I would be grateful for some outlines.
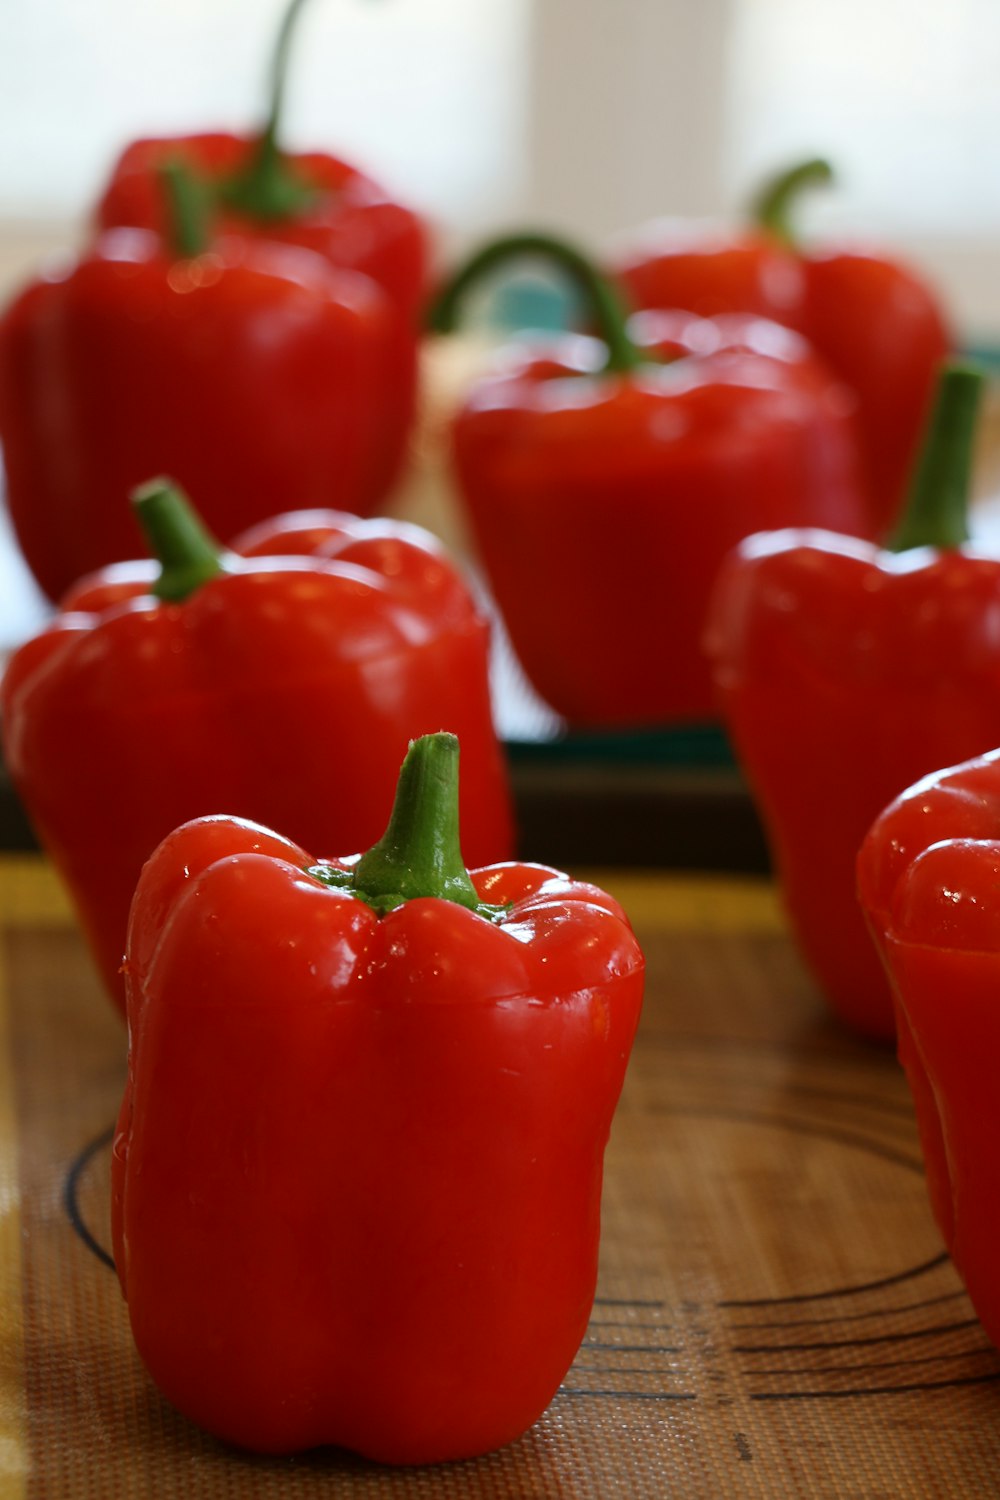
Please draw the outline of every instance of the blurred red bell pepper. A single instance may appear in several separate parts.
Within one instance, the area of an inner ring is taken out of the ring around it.
[[[716,709],[699,638],[711,583],[725,554],[741,537],[764,526],[821,525],[850,532],[864,526],[849,398],[794,335],[747,317],[711,323],[688,316],[647,316],[628,325],[616,292],[575,249],[544,236],[525,235],[497,241],[473,257],[441,293],[430,315],[438,332],[453,329],[464,294],[488,272],[517,256],[543,256],[573,279],[601,341],[566,335],[552,344],[515,344],[500,372],[477,380],[453,422],[454,463],[484,565],[519,659],[541,697],[574,725],[601,726],[712,720]]]
[[[465,871],[458,845],[456,740],[435,734],[410,747],[387,833],[366,855],[323,863],[263,827],[219,817],[190,822],[167,838],[145,867],[132,905],[126,966],[131,1051],[112,1169],[114,1254],[139,1354],[160,1390],[185,1414],[222,1440],[277,1454],[333,1443],[387,1463],[425,1463],[479,1455],[519,1437],[546,1408],[575,1356],[591,1313],[597,1269],[603,1155],[640,1011],[644,960],[621,907],[605,893],[536,864]],[[334,771],[325,795],[350,799],[359,789]]]
[[[859,247],[801,248],[791,228],[791,208],[803,187],[832,180],[828,163],[817,159],[797,166],[766,185],[754,208],[752,225],[739,233],[723,234],[678,221],[660,220],[641,229],[612,257],[612,270],[638,307],[688,308],[705,316],[744,309],[772,319],[800,331],[857,396],[871,510],[871,533],[884,538],[901,509],[929,411],[938,370],[954,343],[939,297],[923,276],[884,254]]]
[[[892,552],[819,532],[795,530],[748,538],[726,562],[715,590],[707,637],[725,721],[761,812],[795,935],[806,960],[838,1015],[864,1033],[889,1040],[895,1032],[887,981],[865,928],[854,889],[856,853],[874,816],[905,786],[937,767],[1000,743],[1000,558],[966,541],[966,506],[975,418],[983,377],[975,371],[952,365],[944,371],[920,470]]]
[[[875,819],[857,858],[860,900],[893,983],[898,1021],[899,1053],[913,1094],[932,1209],[949,1252],[991,1341],[1000,1345],[1000,1278],[997,1273],[997,1244],[1000,1231],[1000,1126],[997,1122],[997,1073],[1000,1063],[1000,869],[1000,750],[937,772],[909,788]]]
[[[284,13],[272,62],[269,115],[261,131],[243,136],[221,131],[131,142],[116,164],[95,212],[98,227],[140,226],[168,233],[171,213],[163,191],[162,167],[179,161],[210,191],[216,235],[285,242],[315,251],[336,267],[360,273],[377,283],[387,298],[389,309],[376,414],[379,434],[373,457],[367,512],[389,492],[404,459],[415,407],[420,320],[426,291],[427,236],[421,219],[410,209],[393,200],[380,185],[360,170],[325,152],[287,152],[279,145],[290,46],[304,0],[293,0]]]
[[[26,560],[44,590],[54,599],[90,570],[137,555],[143,539],[122,496],[152,473],[167,471],[205,497],[206,520],[224,541],[281,508],[334,504],[346,510],[367,511],[374,500],[370,467],[378,439],[376,418],[386,301],[377,287],[298,247],[241,240],[205,241],[192,183],[181,173],[170,173],[177,200],[177,245],[171,251],[147,230],[109,232],[80,259],[36,281],[15,300],[0,323],[0,423],[11,517]]]
[[[446,724],[463,738],[467,760],[462,806],[467,848],[477,863],[510,856],[510,808],[504,763],[493,728],[488,680],[488,627],[457,572],[429,535],[412,527],[329,512],[302,513],[270,522],[234,542],[235,554],[221,554],[175,488],[159,481],[138,496],[136,509],[159,563],[120,565],[79,584],[49,628],[15,652],[0,688],[0,720],[6,764],[40,838],[65,879],[108,992],[122,1005],[121,966],[128,908],[142,864],[166,833],[189,818],[220,809],[285,827],[294,838],[326,850],[367,844],[380,828],[408,739]]]

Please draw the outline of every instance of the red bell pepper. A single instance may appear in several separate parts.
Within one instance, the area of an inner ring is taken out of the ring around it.
[[[43,589],[55,600],[81,576],[106,564],[135,556],[143,540],[123,496],[153,473],[168,471],[205,499],[206,520],[223,540],[274,513],[276,495],[284,508],[330,504],[357,512],[370,509],[385,301],[378,287],[296,247],[239,240],[205,242],[189,179],[171,173],[177,192],[177,248],[171,252],[148,231],[116,231],[97,242],[83,257],[35,282],[15,300],[0,323],[0,425],[12,521],[27,562]]]
[[[1000,1055],[1000,841],[1000,750],[930,775],[907,790],[879,815],[866,837],[857,861],[860,900],[892,980],[898,1018],[899,1052],[914,1099],[932,1208],[946,1245],[990,1340],[1000,1345],[1000,1285],[996,1255],[1000,1193],[1000,1128],[996,1125],[997,1071]]]
[[[130,1036],[129,1074],[113,1155],[113,1249],[138,1351],[157,1386],[185,1414],[224,1441],[279,1454],[331,1443],[392,1463],[432,1462],[481,1454],[519,1437],[545,1409],[572,1361],[587,1326],[596,1283],[603,1154],[640,1011],[644,960],[621,907],[601,891],[534,864],[465,871],[457,843],[456,740],[438,734],[416,742],[405,760],[389,830],[368,854],[321,864],[294,844],[255,825],[220,817],[193,821],[169,836],[146,865],[132,905],[126,966]]]
[[[283,517],[256,529],[222,556],[173,487],[156,483],[139,497],[136,508],[159,563],[120,565],[79,584],[49,628],[15,652],[0,688],[0,716],[6,765],[40,838],[64,877],[108,992],[123,1005],[121,967],[128,908],[143,862],[172,827],[218,808],[284,827],[296,840],[326,850],[365,845],[379,830],[404,749],[412,736],[448,726],[463,737],[467,761],[462,804],[467,849],[477,862],[507,857],[511,848],[510,807],[504,763],[492,724],[488,677],[488,627],[458,574],[429,535],[401,524],[320,511]]]
[[[866,542],[795,530],[750,538],[735,551],[720,574],[706,635],[725,719],[761,812],[795,935],[806,961],[840,1017],[870,1036],[891,1039],[895,1026],[888,984],[863,922],[854,891],[856,852],[874,816],[905,787],[934,768],[1000,744],[1000,558],[964,540],[971,449],[982,376],[957,366],[946,369],[911,503],[891,553]]]
[[[849,399],[796,338],[772,325],[745,318],[712,323],[687,316],[650,316],[628,325],[618,295],[578,251],[544,236],[519,236],[494,243],[473,257],[442,292],[431,314],[439,332],[453,328],[464,293],[483,275],[515,256],[537,253],[571,277],[603,342],[569,335],[546,347],[524,344],[511,348],[504,369],[475,383],[453,422],[456,473],[484,564],[522,666],[541,696],[573,725],[602,726],[712,720],[716,709],[699,638],[711,583],[726,552],[747,533],[766,526],[821,525],[850,532],[864,525]]]
[[[420,322],[426,290],[427,234],[417,213],[391,198],[382,186],[355,167],[325,152],[286,152],[280,143],[289,51],[304,0],[291,0],[284,14],[275,49],[268,116],[261,131],[244,135],[218,131],[166,138],[141,139],[129,144],[115,165],[95,211],[98,228],[141,226],[167,234],[171,217],[161,181],[163,164],[179,161],[210,191],[217,235],[284,242],[313,250],[339,269],[360,273],[377,283],[387,298],[390,311],[376,414],[380,434],[374,451],[370,509],[387,494],[404,460],[414,412]]]
[[[857,396],[874,534],[884,538],[900,512],[929,411],[938,368],[953,347],[953,337],[938,295],[923,275],[882,253],[859,247],[800,247],[791,227],[791,209],[802,187],[832,180],[830,165],[818,160],[801,164],[766,186],[758,199],[750,228],[736,233],[709,233],[703,228],[665,219],[648,225],[624,244],[612,261],[613,272],[638,307],[688,308],[705,316],[744,309],[783,323],[803,334]]]

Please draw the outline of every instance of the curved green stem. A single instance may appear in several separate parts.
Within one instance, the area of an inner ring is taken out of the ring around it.
[[[282,114],[291,43],[297,19],[306,0],[290,0],[280,26],[271,68],[271,101],[268,119],[261,137],[261,150],[273,156],[278,154],[277,136]]]
[[[957,547],[969,539],[968,508],[977,417],[986,374],[972,366],[952,362],[941,370],[935,400],[906,505],[895,530],[885,544],[888,551],[902,551],[921,546],[931,546],[943,549]]]
[[[558,238],[542,233],[524,233],[496,239],[474,253],[445,285],[429,309],[427,321],[432,331],[446,333],[453,331],[457,324],[460,306],[471,287],[487,275],[513,259],[536,257],[552,262],[567,276],[581,297],[588,320],[608,348],[607,371],[626,372],[645,362],[645,358],[629,336],[627,330],[628,310],[615,288],[579,250]]]
[[[218,189],[219,198],[229,206],[254,218],[277,220],[292,217],[306,209],[316,196],[315,191],[304,182],[277,142],[282,116],[291,44],[297,20],[307,0],[290,0],[281,23],[271,64],[270,106],[267,120],[257,142],[248,167],[221,183]]]
[[[451,901],[491,918],[503,910],[481,902],[462,859],[459,837],[458,774],[459,742],[454,735],[441,732],[421,737],[411,743],[401,769],[389,824],[382,838],[348,871],[321,865],[313,867],[307,872],[321,882],[348,889],[382,915],[409,900],[428,897]]]
[[[167,239],[173,253],[181,258],[191,258],[203,253],[208,247],[210,237],[208,204],[204,187],[185,164],[178,159],[168,159],[158,169],[165,193],[167,212]]]
[[[751,217],[756,224],[789,248],[795,248],[797,241],[791,225],[791,212],[804,188],[832,183],[834,175],[830,163],[824,159],[814,158],[803,162],[781,173],[764,184],[751,206]]]
[[[161,573],[151,591],[164,602],[181,602],[201,586],[223,571],[223,550],[207,529],[182,490],[169,478],[156,478],[136,489],[131,496],[134,510],[155,559],[160,563]]]

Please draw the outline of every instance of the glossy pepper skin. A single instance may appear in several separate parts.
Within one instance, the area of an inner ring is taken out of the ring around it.
[[[932,769],[1000,744],[1000,641],[994,625],[1000,605],[1000,559],[962,539],[975,411],[982,377],[955,367],[945,370],[921,472],[894,552],[820,532],[788,531],[749,538],[726,562],[714,596],[706,639],[726,724],[761,813],[795,936],[808,965],[840,1018],[865,1034],[888,1041],[895,1033],[890,990],[855,898],[856,853],[873,818],[902,789]]]
[[[504,761],[493,729],[488,678],[488,627],[457,571],[430,536],[414,527],[329,512],[289,514],[253,530],[221,557],[170,486],[153,485],[136,505],[163,562],[120,565],[79,584],[49,628],[14,653],[0,689],[4,755],[10,774],[39,836],[66,882],[108,993],[123,1006],[121,966],[129,904],[143,863],[160,840],[180,823],[218,808],[285,827],[298,840],[326,850],[367,844],[378,832],[408,740],[447,724],[464,738],[467,768],[462,790],[466,845],[477,862],[510,856],[511,814]]]
[[[779,322],[801,333],[857,397],[872,530],[881,539],[889,533],[902,507],[930,408],[939,366],[955,345],[940,298],[924,276],[878,249],[833,245],[800,247],[790,225],[791,208],[802,187],[831,180],[831,169],[823,160],[803,163],[764,187],[746,230],[724,233],[667,219],[643,227],[614,253],[609,268],[637,307],[687,308],[706,316],[742,309]]]
[[[520,662],[540,695],[573,725],[602,727],[709,721],[718,715],[700,639],[710,588],[724,556],[743,536],[764,526],[819,525],[852,533],[865,525],[850,398],[793,334],[757,319],[740,317],[711,322],[686,315],[649,314],[628,324],[613,291],[575,251],[540,237],[522,237],[489,246],[460,271],[435,308],[436,325],[444,331],[454,325],[459,300],[474,280],[510,255],[536,251],[553,258],[581,287],[605,342],[568,336],[545,348],[525,343],[510,347],[504,367],[477,380],[452,421],[454,469],[488,576]]]
[[[413,863],[412,840],[426,843],[427,819],[399,817],[416,775],[421,797],[447,801],[452,784],[439,760],[451,737],[431,736],[410,749],[387,838],[365,856],[325,863],[263,828],[223,817],[189,822],[162,843],[143,871],[131,913],[128,954],[129,1074],[113,1156],[114,1253],[139,1354],[160,1390],[186,1415],[225,1441],[273,1454],[333,1443],[388,1463],[427,1463],[482,1454],[520,1436],[545,1409],[572,1361],[587,1325],[596,1279],[603,1153],[638,1019],[643,983],[643,957],[620,906],[602,892],[542,866],[505,864],[466,873],[456,852]]]
[[[380,431],[373,459],[370,509],[388,493],[404,461],[415,408],[420,321],[427,281],[427,232],[418,213],[394,199],[372,177],[326,151],[290,152],[281,148],[280,137],[290,49],[304,0],[293,0],[285,11],[274,52],[268,116],[261,130],[244,134],[209,130],[176,137],[141,139],[128,144],[113,169],[94,213],[97,229],[136,225],[163,234],[169,232],[170,206],[163,187],[163,167],[180,161],[210,196],[214,231],[219,237],[278,242],[314,251],[338,269],[361,275],[375,283],[385,298],[387,314],[376,414]]]
[[[997,1274],[997,1206],[1000,1202],[1000,1134],[996,1121],[996,1081],[1000,1044],[1000,1017],[996,1003],[1000,977],[1000,750],[931,774],[902,793],[874,822],[858,854],[858,885],[861,904],[892,982],[898,1021],[899,1052],[914,1099],[932,1209],[946,1245],[989,1338],[1000,1345],[1000,1279]]]
[[[299,248],[236,239],[205,242],[198,233],[194,254],[175,253],[148,231],[124,230],[103,237],[81,258],[37,279],[15,299],[0,322],[0,421],[10,514],[21,550],[40,585],[54,601],[88,571],[136,556],[143,540],[123,496],[153,473],[168,471],[193,492],[204,496],[206,520],[223,540],[281,510],[328,505],[366,513],[374,503],[371,468],[378,437],[376,417],[386,306],[379,288]]]

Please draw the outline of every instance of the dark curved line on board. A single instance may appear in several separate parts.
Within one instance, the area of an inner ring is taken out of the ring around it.
[[[794,1118],[748,1111],[731,1110],[710,1106],[698,1107],[668,1106],[652,1112],[661,1115],[676,1115],[727,1120],[732,1122],[768,1126],[858,1149],[898,1166],[923,1174],[923,1160],[919,1153],[904,1153],[855,1132],[821,1127],[809,1121],[801,1121]]]
[[[818,1366],[789,1367],[761,1369],[750,1372],[755,1379],[767,1376],[824,1375],[830,1373],[862,1373],[866,1371],[889,1368],[909,1368],[921,1365],[934,1364],[959,1359],[970,1359],[981,1354],[998,1355],[994,1345],[987,1343],[968,1349],[962,1349],[948,1353],[943,1353],[920,1356],[916,1358],[867,1362],[860,1364],[829,1364]]]
[[[752,1331],[789,1329],[799,1327],[816,1327],[829,1324],[849,1323],[876,1317],[892,1317],[913,1311],[917,1311],[949,1301],[965,1298],[967,1294],[964,1288],[960,1287],[955,1290],[938,1296],[887,1308],[876,1307],[866,1311],[848,1314],[836,1314],[826,1317],[729,1323],[730,1330]],[[632,1324],[627,1326],[642,1327],[647,1325]]]
[[[697,1394],[693,1392],[635,1392],[610,1389],[590,1389],[579,1387],[561,1386],[557,1394],[574,1397],[610,1398],[629,1401],[693,1401],[697,1399]]]
[[[979,1320],[974,1317],[962,1321],[920,1329],[854,1339],[834,1340],[784,1344],[738,1345],[730,1346],[731,1352],[742,1354],[797,1352],[872,1346],[877,1344],[903,1342],[950,1333],[978,1326]]]
[[[650,1322],[628,1319],[614,1319],[592,1318],[588,1325],[589,1330],[594,1333],[607,1329],[625,1329],[635,1332],[649,1331],[661,1334],[674,1332],[674,1325],[655,1321]],[[759,1325],[750,1324],[746,1327],[754,1327]]]
[[[637,1299],[615,1298],[603,1296],[597,1296],[594,1300],[594,1306],[654,1308],[662,1308],[666,1305],[662,1299]]]
[[[995,1382],[1000,1378],[1000,1370],[981,1375],[934,1382],[919,1382],[907,1384],[837,1390],[814,1391],[758,1392],[750,1393],[749,1399],[753,1401],[766,1401],[843,1399],[898,1394],[972,1386]]]
[[[114,1258],[95,1237],[86,1223],[80,1210],[78,1198],[79,1185],[84,1173],[94,1158],[113,1141],[116,1126],[112,1124],[83,1148],[70,1165],[64,1182],[63,1205],[72,1228],[87,1249],[111,1270],[115,1270]]]
[[[797,1304],[857,1295],[899,1284],[928,1273],[948,1262],[947,1252],[942,1252],[925,1262],[901,1272],[864,1283],[812,1293],[790,1294],[785,1296],[744,1299],[727,1299],[715,1304],[720,1308],[747,1308]]]

